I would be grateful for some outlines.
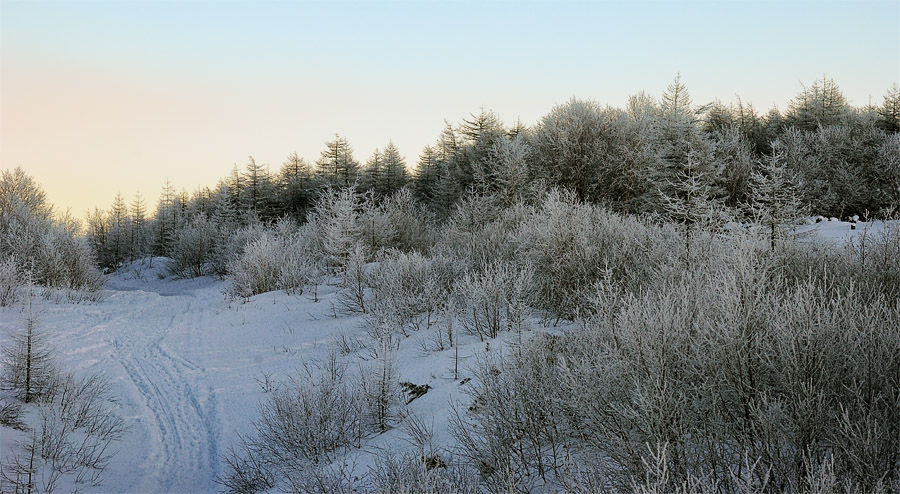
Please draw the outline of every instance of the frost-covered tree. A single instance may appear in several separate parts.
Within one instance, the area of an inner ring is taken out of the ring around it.
[[[604,152],[602,135],[607,131],[607,121],[600,106],[595,101],[573,99],[564,104],[555,106],[548,115],[544,116],[534,131],[534,171],[537,176],[549,179],[550,183],[570,189],[581,199],[587,199],[596,183],[596,170],[601,164],[601,160]]]
[[[404,157],[400,155],[399,151],[392,141],[389,141],[382,153],[384,164],[384,170],[382,180],[382,184],[379,191],[381,197],[386,197],[395,193],[405,186],[409,181],[409,174]]]
[[[129,224],[130,229],[129,236],[129,255],[131,262],[136,258],[143,257],[147,252],[147,231],[146,204],[140,192],[138,190],[131,204]]]
[[[718,131],[712,135],[712,159],[718,166],[715,175],[716,184],[723,192],[727,206],[734,207],[746,202],[750,175],[754,159],[754,153],[752,144],[736,126]]]
[[[312,220],[319,229],[322,240],[323,256],[326,266],[334,272],[340,272],[346,265],[355,247],[359,237],[360,226],[358,221],[361,204],[360,196],[350,187],[340,190],[326,189],[320,198]]]
[[[718,223],[723,219],[719,216],[722,211],[721,205],[715,198],[713,192],[713,185],[714,175],[708,164],[708,159],[700,153],[690,152],[687,157],[686,162],[672,173],[667,180],[664,189],[660,189],[662,209],[665,215],[670,219],[683,226],[685,233],[685,245],[690,256],[693,238],[698,230]]]
[[[843,94],[833,80],[823,76],[822,80],[816,80],[811,87],[802,86],[802,90],[790,103],[786,118],[786,123],[803,130],[814,131],[819,127],[825,127],[839,123],[849,112],[849,107]]]
[[[437,149],[429,145],[423,148],[416,165],[412,178],[412,189],[416,199],[425,204],[431,204],[436,196],[436,190],[440,175],[440,160]]]
[[[894,133],[900,132],[900,88],[895,81],[887,91],[884,96],[883,106],[877,110],[881,118],[881,124],[884,129],[889,132]]]
[[[52,391],[56,369],[52,357],[53,350],[48,342],[47,335],[38,328],[36,308],[34,307],[36,295],[34,285],[26,287],[23,326],[20,331],[10,334],[10,342],[3,347],[2,356],[3,368],[0,380],[3,389],[10,391],[17,397],[26,403],[30,403]]]
[[[474,165],[474,183],[476,188],[483,193],[498,193],[503,199],[505,205],[510,205],[521,199],[528,193],[531,183],[531,176],[528,163],[530,157],[531,149],[523,134],[510,139],[497,139],[483,160]]]
[[[274,186],[267,166],[256,162],[254,158],[250,155],[243,177],[243,188],[241,191],[241,201],[245,208],[251,210],[262,219],[267,219],[273,216],[274,196]]]
[[[107,215],[109,225],[107,246],[106,247],[106,255],[102,258],[107,266],[113,269],[118,268],[127,258],[129,254],[130,236],[130,224],[128,208],[121,194],[116,195]]]
[[[3,170],[0,176],[0,250],[5,258],[11,255],[16,265],[16,271],[21,275],[28,275],[35,284],[71,291],[85,291],[96,294],[102,284],[102,279],[96,268],[96,260],[86,239],[75,236],[76,232],[70,217],[54,218],[52,206],[46,202],[46,197],[40,186],[20,168],[12,170]]]
[[[359,173],[358,189],[363,192],[367,192],[377,196],[382,185],[383,187],[384,165],[384,161],[383,156],[380,150],[376,148],[371,157],[366,162]]]
[[[772,251],[776,249],[776,240],[784,230],[790,228],[796,221],[807,213],[807,209],[803,206],[800,196],[801,185],[796,174],[787,168],[782,155],[774,153],[759,162],[759,166],[752,174],[750,178],[750,200],[749,205],[753,218],[766,228]]]
[[[288,156],[287,160],[282,165],[277,181],[279,185],[279,202],[281,211],[297,219],[303,219],[308,211],[314,204],[314,191],[312,170],[309,164],[295,152]]]
[[[324,186],[334,188],[346,188],[355,184],[359,170],[359,163],[352,157],[353,150],[348,140],[336,134],[334,140],[326,142],[326,148],[321,154],[319,159],[316,163],[316,175]]]

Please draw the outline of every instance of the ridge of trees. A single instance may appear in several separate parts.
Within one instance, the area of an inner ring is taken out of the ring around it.
[[[644,92],[630,97],[625,108],[605,107],[594,101],[573,98],[554,107],[533,126],[504,124],[498,114],[484,109],[455,125],[448,122],[434,143],[424,147],[411,169],[392,141],[374,151],[362,165],[347,138],[336,134],[313,164],[292,152],[275,172],[250,156],[242,169],[237,165],[213,187],[202,187],[189,194],[166,181],[151,214],[138,194],[130,206],[120,194],[109,211],[95,210],[87,216],[85,231],[101,265],[108,270],[145,255],[173,257],[177,237],[202,214],[208,229],[222,232],[257,221],[270,222],[286,216],[303,223],[325,190],[350,187],[379,204],[407,185],[416,201],[438,220],[446,220],[458,202],[472,192],[498,194],[509,204],[527,196],[536,184],[573,190],[577,198],[626,214],[659,214],[688,226],[722,209],[749,218],[759,174],[765,174],[771,155],[777,154],[798,205],[813,213],[838,217],[890,215],[900,202],[900,91],[895,84],[886,91],[882,106],[851,107],[834,81],[825,77],[801,88],[784,113],[775,107],[761,115],[750,103],[693,105],[687,86],[678,75],[658,100]]]

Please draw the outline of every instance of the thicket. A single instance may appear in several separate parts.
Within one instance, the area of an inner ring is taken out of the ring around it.
[[[38,184],[20,168],[3,170],[0,176],[0,307],[11,306],[20,296],[27,281],[45,287],[44,295],[48,297],[57,295],[72,301],[95,300],[104,280],[97,269],[94,255],[84,238],[79,235],[79,223],[67,214],[56,215]]]
[[[657,215],[681,225],[688,232],[720,223],[727,215],[746,220],[767,212],[765,205],[774,201],[780,206],[777,221],[785,223],[804,213],[841,217],[881,218],[894,217],[900,204],[900,114],[900,89],[888,88],[881,106],[850,107],[833,80],[825,78],[802,88],[784,111],[774,108],[762,116],[749,104],[693,103],[686,85],[677,77],[659,99],[642,92],[631,97],[624,108],[604,107],[591,100],[572,99],[553,108],[534,125],[505,125],[496,114],[485,110],[455,125],[448,124],[433,145],[426,146],[408,174],[404,159],[391,142],[360,165],[348,140],[337,134],[313,164],[292,153],[276,172],[250,158],[243,171],[236,167],[214,187],[199,188],[190,194],[165,183],[153,213],[139,194],[128,204],[119,194],[109,211],[95,210],[88,215],[84,230],[102,268],[110,270],[147,255],[171,257],[173,273],[185,276],[228,273],[227,264],[242,252],[246,242],[233,242],[238,230],[272,224],[285,216],[301,224],[316,218],[321,226],[348,218],[322,216],[323,204],[334,199],[336,192],[352,189],[354,209],[359,216],[359,239],[372,257],[382,248],[425,251],[431,243],[429,223],[444,223],[454,216],[459,204],[487,195],[500,207],[537,200],[549,188],[566,190],[580,201],[604,206],[609,212]]]

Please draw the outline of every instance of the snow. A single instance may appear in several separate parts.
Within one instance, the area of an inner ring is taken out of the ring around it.
[[[223,457],[238,440],[238,434],[250,433],[260,403],[267,399],[266,383],[284,383],[305,364],[322,360],[335,349],[339,338],[366,339],[362,316],[336,316],[336,285],[319,286],[317,302],[308,294],[264,293],[245,301],[224,295],[230,281],[206,277],[188,280],[165,277],[164,258],[135,262],[108,278],[101,302],[74,305],[41,301],[37,326],[49,334],[60,367],[80,375],[101,374],[111,379],[117,412],[130,428],[122,440],[114,445],[115,454],[98,487],[82,489],[87,492],[217,492],[223,489],[215,480],[224,473]],[[404,410],[435,426],[435,445],[446,446],[452,443],[447,426],[452,403],[467,405],[466,389],[473,383],[461,384],[476,356],[505,350],[518,336],[506,333],[488,345],[473,337],[463,337],[459,353],[461,374],[454,380],[454,350],[424,353],[418,341],[429,336],[420,331],[402,340],[396,355],[399,380],[432,387]],[[803,241],[839,243],[858,239],[862,233],[879,234],[890,223],[858,222],[853,230],[850,223],[824,219],[797,227]],[[400,426],[380,435],[368,437],[360,450],[352,454],[358,473],[364,473],[380,448],[398,450],[410,448]],[[0,343],[7,344],[9,332],[21,327],[20,308],[0,308]],[[24,433],[3,427],[0,443],[5,456]],[[342,356],[353,366],[369,366],[365,350]]]
[[[265,380],[284,382],[306,363],[326,357],[339,336],[365,338],[361,316],[334,317],[335,286],[320,286],[318,303],[309,296],[270,292],[253,297],[246,302],[222,295],[229,282],[206,277],[189,280],[162,278],[164,258],[141,261],[120,270],[107,281],[101,302],[90,304],[57,304],[45,301],[40,304],[38,327],[48,333],[61,368],[80,374],[103,374],[111,379],[118,413],[130,428],[122,441],[114,444],[115,454],[98,487],[83,489],[87,492],[217,492],[223,489],[214,480],[223,473],[222,456],[238,441],[238,433],[250,433],[259,403],[266,399]],[[471,337],[460,348],[460,377],[453,380],[453,350],[424,354],[417,340],[427,335],[415,333],[402,341],[396,357],[400,381],[431,385],[430,391],[410,404],[407,411],[435,425],[435,443],[446,446],[450,441],[446,427],[451,403],[468,400],[459,380],[467,376],[467,367],[474,354],[486,351],[486,345]],[[384,447],[408,448],[398,427],[364,443],[364,453]],[[0,308],[0,331],[4,338],[21,324],[19,308]],[[22,433],[3,427],[3,455]],[[365,366],[365,350],[346,357],[356,365]],[[364,472],[372,460],[371,455],[361,454],[356,467]],[[489,351],[499,351],[504,343],[492,340]]]
[[[857,242],[862,235],[879,235],[892,225],[895,229],[900,222],[896,221],[878,221],[864,222],[840,221],[835,218],[827,219],[820,216],[810,219],[796,228],[795,232],[802,241],[831,244],[841,244],[849,242]]]

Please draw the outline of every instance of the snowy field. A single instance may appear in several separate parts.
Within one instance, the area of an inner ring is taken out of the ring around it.
[[[215,492],[224,488],[215,482],[224,472],[223,455],[238,442],[238,434],[248,434],[269,391],[299,372],[302,366],[318,362],[335,352],[351,366],[362,370],[367,364],[367,351],[353,344],[367,337],[361,316],[341,316],[336,309],[336,286],[320,286],[317,302],[308,294],[265,293],[244,301],[223,295],[228,282],[208,277],[186,280],[162,277],[164,258],[133,263],[108,278],[101,302],[72,304],[39,301],[37,327],[48,334],[60,367],[80,375],[100,374],[110,378],[113,393],[118,399],[116,410],[129,428],[123,439],[114,445],[114,455],[98,487],[83,488],[89,492]],[[401,341],[397,357],[399,380],[432,388],[404,408],[403,413],[417,416],[435,427],[435,444],[445,447],[451,443],[447,427],[451,403],[466,403],[466,378],[477,354],[502,351],[515,336],[504,332],[499,339],[484,343],[471,336],[460,343],[459,373],[454,380],[455,351],[424,352],[420,340],[429,336],[420,331]],[[886,227],[880,222],[852,224],[826,220],[798,228],[806,242],[855,242],[862,232],[878,233]],[[399,450],[411,448],[399,426],[383,434],[367,436],[360,451],[351,455],[357,472],[364,473],[382,448]],[[9,333],[22,326],[21,308],[0,308],[0,329],[7,346]],[[2,446],[5,455],[25,433],[3,427]],[[67,492],[73,485],[65,477],[58,490]]]
[[[111,378],[114,394],[119,400],[116,411],[124,418],[129,429],[123,440],[114,444],[115,455],[102,478],[102,485],[85,491],[108,492],[212,492],[224,489],[214,480],[223,473],[222,457],[237,440],[237,434],[250,432],[260,402],[266,398],[267,383],[274,386],[298,372],[304,364],[314,364],[333,351],[340,352],[336,342],[365,338],[360,316],[334,316],[335,287],[321,287],[317,303],[308,294],[291,296],[279,291],[258,295],[245,302],[222,295],[226,282],[207,277],[190,280],[158,279],[163,259],[156,258],[150,270],[146,261],[126,267],[108,279],[101,302],[85,304],[59,304],[41,301],[38,311],[38,328],[48,334],[60,367],[81,374],[101,374]],[[446,426],[450,402],[467,399],[460,384],[474,352],[483,352],[486,344],[461,341],[459,379],[453,380],[455,353],[449,350],[425,355],[418,340],[425,335],[415,334],[401,342],[397,358],[399,380],[432,387],[425,395],[409,404],[406,411],[435,424],[435,442],[448,445]],[[362,454],[355,455],[356,467],[365,471],[378,447],[409,448],[398,429],[364,441]],[[3,335],[22,324],[20,308],[2,308],[0,312]],[[6,453],[23,433],[3,427],[3,449]],[[367,365],[365,349],[343,356],[352,367]],[[500,341],[491,341],[491,351],[497,351]],[[64,492],[69,488],[63,483],[58,490]]]

